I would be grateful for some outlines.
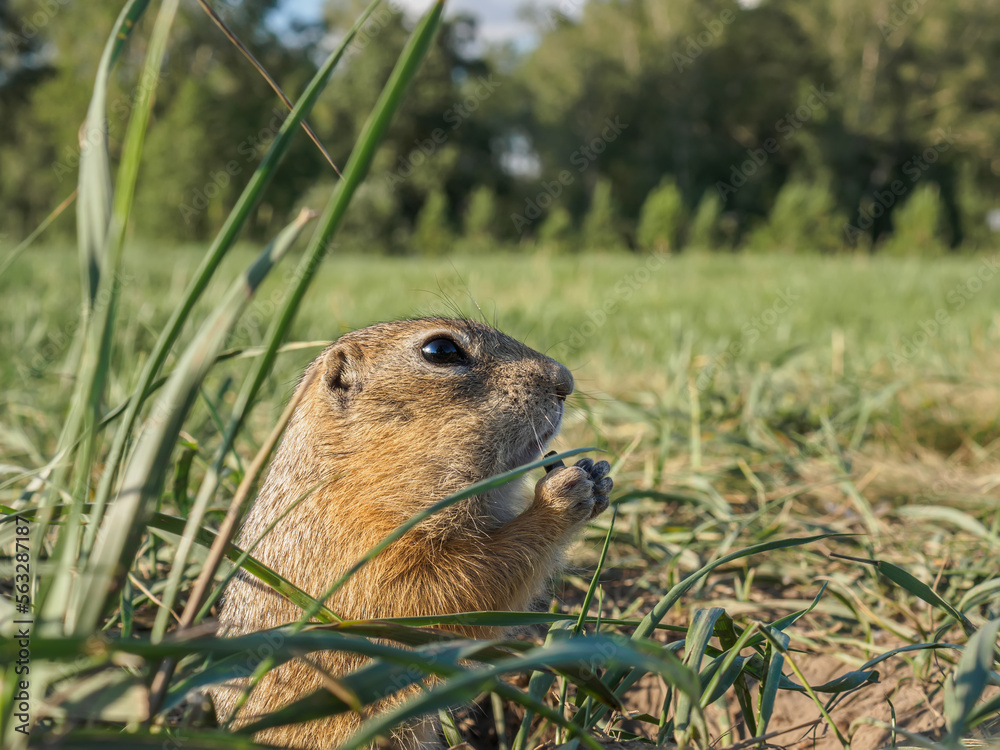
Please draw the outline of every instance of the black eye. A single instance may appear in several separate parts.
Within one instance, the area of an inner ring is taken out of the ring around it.
[[[445,366],[465,364],[467,360],[465,353],[455,342],[447,338],[434,338],[423,345],[421,352],[425,360],[432,364]]]

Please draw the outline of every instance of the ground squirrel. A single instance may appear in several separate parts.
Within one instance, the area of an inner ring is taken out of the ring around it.
[[[557,431],[574,382],[568,368],[486,325],[466,319],[431,318],[378,324],[343,336],[311,363],[299,388],[305,388],[259,494],[243,526],[239,542],[248,546],[296,499],[318,486],[259,543],[254,556],[312,595],[319,596],[359,557],[415,513],[471,484],[536,460]],[[518,481],[454,505],[417,526],[350,579],[328,602],[329,608],[349,619],[526,609],[558,567],[561,552],[587,520],[606,509],[611,486],[608,462],[585,461],[552,470],[536,483],[532,501]],[[249,633],[298,620],[298,608],[242,572],[226,590],[220,620],[226,635]],[[297,659],[270,672],[251,695],[234,724],[278,708],[324,685],[314,668]],[[357,714],[260,731],[258,741],[300,748],[334,748],[361,725]],[[360,659],[334,651],[309,656],[332,676],[358,667]],[[428,723],[397,738],[401,745],[435,744],[436,730]],[[221,687],[213,694],[222,719],[231,713],[240,689]],[[476,637],[496,637],[502,633],[479,628]]]

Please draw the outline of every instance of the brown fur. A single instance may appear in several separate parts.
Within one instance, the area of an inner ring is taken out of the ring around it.
[[[471,321],[434,318],[381,324],[347,334],[322,353],[306,372],[317,371],[292,418],[259,495],[243,526],[239,543],[249,545],[292,502],[319,484],[253,551],[256,557],[314,596],[319,596],[358,558],[413,514],[477,481],[536,459],[559,428],[564,400],[573,390],[573,378],[564,366],[485,325]],[[518,482],[454,505],[411,530],[352,578],[326,604],[347,619],[526,609],[558,566],[561,551],[587,519],[606,506],[610,482],[575,466],[553,471],[538,482],[532,501]],[[227,635],[244,634],[298,620],[299,609],[244,573],[228,587],[220,620]],[[298,659],[270,672],[253,692],[234,726],[280,707],[324,685],[320,673]],[[361,718],[350,713],[335,717],[259,732],[257,741],[302,748],[334,748],[358,728]],[[427,363],[420,351],[425,342],[443,337],[451,338],[469,354],[468,365],[444,366]],[[358,659],[341,653],[321,651],[308,658],[333,676],[358,667]],[[213,697],[222,719],[232,712],[240,686],[216,689]],[[432,724],[409,728],[401,744],[436,743]],[[496,637],[499,630],[454,628],[471,636]]]

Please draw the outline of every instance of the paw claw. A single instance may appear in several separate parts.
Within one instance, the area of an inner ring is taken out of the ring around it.
[[[607,476],[612,466],[606,461],[595,462],[587,457],[569,467],[553,468],[539,483],[536,493],[540,502],[559,508],[558,512],[568,518],[572,524],[581,523],[602,513],[609,505],[609,494],[613,487],[613,480]]]
[[[593,509],[590,517],[593,518],[604,512],[609,506],[609,499],[607,495],[596,495]]]

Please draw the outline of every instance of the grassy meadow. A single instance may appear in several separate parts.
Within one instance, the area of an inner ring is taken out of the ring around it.
[[[1000,319],[989,274],[995,255],[928,261],[895,258],[709,254],[452,257],[438,261],[342,256],[328,253],[248,423],[226,463],[223,488],[204,521],[216,526],[243,471],[271,430],[304,364],[339,333],[380,320],[433,314],[481,316],[571,366],[578,383],[559,448],[598,445],[615,462],[617,516],[590,615],[637,621],[672,586],[707,564],[751,545],[827,533],[850,534],[726,563],[696,582],[662,622],[686,628],[697,611],[720,607],[740,625],[777,620],[816,605],[788,628],[790,677],[815,684],[877,668],[880,677],[833,702],[829,717],[856,748],[889,745],[895,726],[940,737],[946,726],[944,696],[958,657],[939,645],[964,638],[955,619],[861,561],[832,557],[836,554],[896,564],[976,621],[998,616],[1000,514],[994,499],[1000,482]],[[77,301],[65,291],[80,285],[73,249],[49,244],[24,255],[1,280],[3,299],[4,394],[1,439],[4,464],[38,468],[54,451],[70,393]],[[139,244],[122,268],[121,331],[111,355],[115,375],[108,387],[108,408],[125,400],[156,334],[177,302],[202,250]],[[226,345],[233,357],[212,368],[182,433],[191,490],[166,492],[160,509],[183,517],[220,440],[220,424],[280,302],[284,283],[281,267],[260,290]],[[770,724],[778,746],[794,746],[804,736],[821,748],[841,745],[810,697],[781,691]],[[592,524],[552,605],[559,612],[578,612],[612,518],[607,513]],[[482,710],[460,713],[459,731],[477,747],[494,747],[513,738],[524,709],[483,699]],[[666,692],[659,678],[648,674],[626,697],[626,709],[648,720],[619,718],[608,730],[612,735],[658,737]],[[731,693],[705,705],[709,736],[729,748],[752,736]],[[135,609],[135,631],[149,627],[163,583],[163,564],[148,570]],[[253,248],[236,248],[217,276],[229,279],[252,258]],[[211,286],[191,317],[201,321],[222,292]],[[7,481],[0,503],[13,506],[22,487]],[[162,558],[173,537],[151,541]],[[995,711],[978,732],[997,733]],[[870,661],[908,646],[919,650],[898,652],[873,668]]]

